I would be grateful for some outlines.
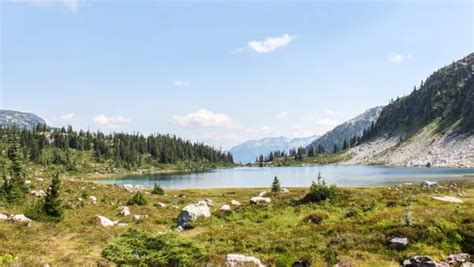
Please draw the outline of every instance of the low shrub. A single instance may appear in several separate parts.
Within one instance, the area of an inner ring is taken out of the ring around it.
[[[157,183],[155,181],[154,186],[154,187],[151,193],[157,195],[164,195],[164,191],[161,186]]]
[[[328,214],[324,212],[320,211],[317,211],[310,214],[303,218],[303,222],[308,222],[316,224],[320,224],[323,220],[328,218]]]
[[[111,244],[107,245],[102,252],[103,257],[119,265],[146,266],[192,266],[206,259],[205,249],[200,245],[193,241],[181,239],[174,234],[156,235],[143,231],[130,229]]]
[[[322,179],[320,173],[318,176],[318,181],[316,182],[313,181],[312,185],[310,187],[310,192],[303,198],[303,202],[317,202],[321,201],[335,197],[337,193],[337,189],[336,185],[327,185],[324,180],[325,179]]]
[[[147,203],[147,201],[144,195],[141,191],[139,191],[135,193],[135,194],[132,198],[128,200],[127,205],[136,205],[140,206],[148,204]]]

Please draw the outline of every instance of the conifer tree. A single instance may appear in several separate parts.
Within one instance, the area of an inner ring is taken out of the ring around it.
[[[47,191],[44,201],[43,206],[43,210],[44,214],[50,218],[55,221],[61,221],[64,216],[64,209],[60,195],[61,181],[59,177],[59,173],[55,173],[53,177],[52,181]]]
[[[153,194],[160,195],[164,195],[164,191],[159,184],[155,182],[154,185],[154,187],[151,193]]]
[[[273,181],[271,191],[274,192],[280,192],[281,190],[280,182],[279,181],[277,177],[278,176],[275,176]]]

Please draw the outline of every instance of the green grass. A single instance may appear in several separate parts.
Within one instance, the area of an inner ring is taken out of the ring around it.
[[[418,186],[400,186],[398,191],[384,187],[364,188],[340,188],[337,197],[316,203],[301,204],[301,199],[310,191],[305,188],[290,188],[290,193],[270,193],[271,205],[249,205],[249,199],[265,189],[166,190],[163,196],[151,194],[151,189],[145,193],[148,204],[141,206],[130,206],[132,214],[146,214],[150,217],[141,223],[133,223],[131,216],[119,217],[119,208],[135,195],[117,186],[65,180],[62,194],[66,208],[64,221],[57,223],[34,222],[30,228],[6,222],[0,222],[0,255],[9,255],[25,266],[36,265],[48,262],[57,265],[96,265],[99,261],[106,263],[101,254],[106,245],[116,242],[121,234],[126,232],[127,228],[103,228],[95,222],[95,215],[103,215],[113,220],[128,223],[130,228],[142,230],[152,234],[171,232],[180,209],[189,203],[207,198],[215,200],[211,218],[197,221],[193,229],[177,234],[178,238],[191,241],[204,248],[206,262],[222,263],[226,253],[240,253],[255,256],[272,265],[284,266],[298,259],[308,261],[316,266],[327,261],[347,262],[357,266],[369,266],[374,262],[389,266],[413,254],[426,254],[439,259],[449,254],[469,249],[469,242],[474,238],[471,231],[474,227],[474,183],[461,183],[466,195],[463,204],[446,203],[432,199],[436,192],[423,190]],[[386,241],[391,235],[402,233],[409,238],[410,245],[406,251],[398,251],[387,248]],[[36,200],[29,195],[22,205],[0,207],[0,213],[15,214],[22,213]],[[412,196],[413,226],[404,226],[404,216],[408,196]],[[243,205],[228,212],[220,212],[219,207],[233,199],[240,201]],[[34,182],[32,187],[45,190],[51,181]],[[167,208],[157,208],[152,205],[158,201],[167,204]],[[88,196],[97,196],[97,204],[93,205]],[[455,195],[446,190],[439,193]]]

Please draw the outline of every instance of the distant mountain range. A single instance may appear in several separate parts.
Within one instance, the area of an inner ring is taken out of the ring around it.
[[[39,124],[46,124],[46,121],[38,116],[32,113],[28,113],[16,111],[8,110],[0,110],[0,126],[5,127],[11,127],[16,126],[20,128],[28,129],[32,129]]]
[[[265,155],[271,152],[276,150],[287,151],[291,149],[301,147],[305,147],[319,137],[317,136],[310,136],[312,137],[300,138],[292,138],[294,139],[283,137],[270,137],[257,140],[250,140],[231,148],[231,152],[236,163],[240,162],[244,164],[254,162],[256,158],[262,154]]]
[[[354,136],[362,136],[363,130],[369,128],[371,124],[376,122],[379,117],[383,107],[379,106],[366,110],[366,111],[350,120],[343,123],[337,126],[323,135],[319,138],[312,142],[307,148],[311,147],[317,148],[320,144],[323,145],[326,151],[332,151],[335,143],[340,149],[344,140],[348,140]]]

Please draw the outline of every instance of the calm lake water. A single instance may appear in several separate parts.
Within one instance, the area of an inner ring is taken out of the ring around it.
[[[474,177],[462,177],[469,174],[474,175],[474,169],[436,168],[416,168],[394,167],[364,166],[332,166],[281,167],[267,167],[261,168],[255,167],[211,170],[206,172],[175,174],[157,175],[137,175],[97,181],[98,183],[111,184],[131,184],[151,187],[156,181],[164,188],[227,188],[250,187],[268,187],[270,186],[274,176],[278,177],[283,187],[308,187],[314,179],[316,180],[318,172],[321,172],[322,177],[329,183],[344,187],[359,186],[370,186],[405,183],[418,183],[425,180],[435,181],[444,180],[470,180],[474,181]]]

